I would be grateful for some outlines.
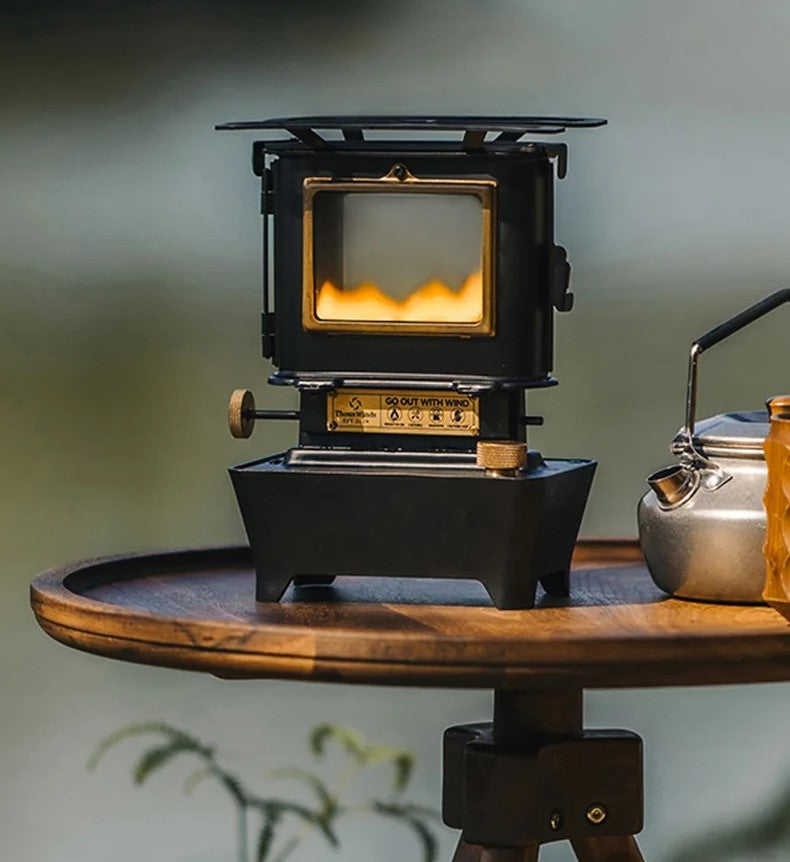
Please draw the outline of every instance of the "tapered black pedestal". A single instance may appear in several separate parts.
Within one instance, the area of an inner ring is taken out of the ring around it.
[[[527,467],[514,476],[494,476],[474,466],[474,456],[444,453],[310,453],[296,450],[232,468],[230,472],[250,543],[256,574],[256,593],[259,601],[279,601],[291,582],[306,584],[339,575],[480,580],[499,609],[532,608],[539,581],[548,592],[566,596],[570,561],[595,468],[594,461],[545,459],[533,452]]]

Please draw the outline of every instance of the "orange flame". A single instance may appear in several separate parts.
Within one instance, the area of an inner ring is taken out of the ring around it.
[[[416,289],[402,300],[391,297],[373,283],[363,283],[352,289],[340,289],[328,280],[323,283],[316,298],[316,316],[322,320],[474,323],[481,320],[483,311],[482,275],[479,270],[466,277],[460,289],[456,291],[439,279],[431,279]]]

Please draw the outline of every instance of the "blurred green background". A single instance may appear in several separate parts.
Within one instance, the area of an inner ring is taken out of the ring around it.
[[[369,736],[417,751],[416,801],[438,804],[440,732],[447,725],[488,716],[488,693],[385,690],[277,682],[243,683],[117,663],[66,650],[39,632],[27,607],[27,582],[36,572],[78,557],[131,550],[240,541],[243,536],[225,467],[289,445],[293,428],[272,423],[244,443],[230,439],[224,419],[229,390],[248,385],[266,406],[292,406],[293,392],[263,387],[270,368],[259,357],[259,195],[248,165],[252,135],[213,133],[214,122],[303,113],[405,112],[578,114],[610,117],[606,129],[569,133],[570,172],[557,191],[557,234],[574,264],[575,311],[557,319],[557,389],[535,394],[529,406],[548,420],[531,441],[547,454],[595,456],[601,462],[583,531],[588,535],[632,535],[644,475],[670,460],[668,445],[682,418],[686,352],[695,335],[784,285],[788,263],[790,4],[778,2],[571,0],[452,0],[381,2],[4,2],[0,5],[0,451],[2,580],[0,674],[0,835],[3,858],[28,862],[164,860],[206,862],[231,856],[231,820],[224,799],[208,790],[182,802],[176,769],[137,793],[128,786],[128,761],[119,756],[87,776],[84,761],[98,737],[129,721],[159,717],[217,741],[246,774],[301,757],[303,735],[320,719],[355,725]],[[790,767],[786,728],[790,687],[762,687],[594,693],[588,697],[590,724],[631,727],[646,738],[647,798],[646,856],[655,859],[686,836],[760,808]],[[780,312],[704,357],[701,414],[759,406],[766,396],[789,390],[787,318]],[[355,830],[341,858],[387,862],[412,858],[400,831]],[[546,847],[541,860],[567,860],[567,847]],[[449,860],[455,837],[445,829],[441,851]],[[307,846],[304,860],[325,851]]]

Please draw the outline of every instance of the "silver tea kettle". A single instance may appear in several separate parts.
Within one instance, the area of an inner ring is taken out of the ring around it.
[[[689,355],[685,422],[671,444],[679,463],[654,472],[646,479],[650,488],[638,505],[639,538],[650,574],[661,589],[679,597],[726,602],[760,602],[765,574],[762,550],[765,530],[765,517],[762,500],[767,472],[761,444],[769,429],[767,412],[757,411],[721,414],[696,423],[696,411],[699,355],[790,300],[790,289],[780,290],[699,337],[691,346]]]

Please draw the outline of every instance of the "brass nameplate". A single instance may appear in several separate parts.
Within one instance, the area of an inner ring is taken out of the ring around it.
[[[336,432],[449,435],[454,436],[477,436],[479,432],[479,397],[439,391],[409,390],[338,389],[327,395],[327,430]]]

